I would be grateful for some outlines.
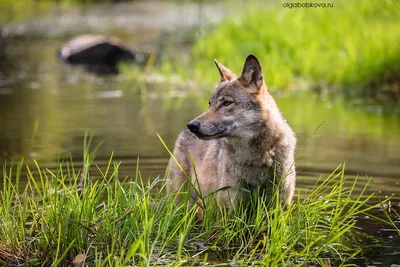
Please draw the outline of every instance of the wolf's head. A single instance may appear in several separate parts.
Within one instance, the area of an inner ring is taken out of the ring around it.
[[[254,55],[249,55],[245,62],[241,76],[238,78],[235,74],[216,60],[214,60],[217,67],[220,73],[221,81],[209,100],[209,109],[188,123],[187,128],[199,138],[205,140],[226,137],[234,137],[251,138],[255,136],[266,116],[264,96],[267,92],[260,63]]]

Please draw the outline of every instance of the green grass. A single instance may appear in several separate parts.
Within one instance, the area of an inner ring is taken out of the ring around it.
[[[196,214],[200,207],[190,205],[186,192],[167,195],[164,189],[164,179],[160,177],[150,181],[143,181],[138,168],[134,179],[120,177],[118,171],[120,163],[113,162],[112,154],[108,166],[102,171],[92,164],[95,152],[87,149],[90,142],[85,146],[83,170],[76,170],[72,162],[61,162],[55,170],[42,169],[36,161],[34,168],[26,166],[22,162],[3,167],[3,184],[0,193],[0,264],[53,265],[68,265],[73,261],[98,266],[153,265],[198,265],[205,262],[244,265],[257,262],[269,266],[290,265],[295,266],[316,263],[324,267],[327,260],[345,264],[350,259],[361,252],[362,244],[356,243],[361,232],[355,225],[357,216],[363,215],[380,205],[375,194],[365,193],[372,187],[368,182],[358,196],[353,191],[358,181],[346,179],[343,168],[339,167],[328,177],[322,177],[310,192],[299,192],[299,196],[287,210],[282,208],[279,201],[268,201],[254,193],[248,209],[231,209],[227,213],[212,205],[204,207],[204,222],[196,222]],[[24,190],[18,190],[23,168],[27,170],[28,182]],[[188,200],[175,204],[178,195]],[[388,216],[380,221],[392,225]],[[278,192],[268,199],[279,199]]]
[[[398,12],[400,8],[400,2],[391,0],[353,1],[333,1],[334,8],[283,8],[283,2],[256,4],[247,3],[240,15],[222,22],[213,29],[207,32],[206,36],[197,40],[192,49],[190,60],[173,63],[165,63],[164,69],[170,69],[187,77],[192,77],[197,81],[218,82],[218,72],[213,66],[212,60],[216,58],[239,75],[247,55],[254,54],[259,58],[263,67],[266,82],[271,88],[283,90],[312,89],[338,91],[350,96],[366,96],[381,97],[385,96],[400,97],[396,86],[400,78],[400,55],[399,51],[400,35],[399,29],[400,23]]]

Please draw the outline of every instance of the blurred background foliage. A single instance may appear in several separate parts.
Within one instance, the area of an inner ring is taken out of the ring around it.
[[[200,25],[195,37],[189,32],[190,54],[179,54],[174,47],[169,51],[158,51],[163,59],[160,64],[152,66],[151,71],[165,76],[178,75],[183,79],[189,79],[198,83],[211,84],[216,78],[214,70],[210,66],[210,60],[216,58],[236,72],[240,73],[243,59],[251,52],[259,57],[264,70],[267,83],[272,91],[287,91],[312,90],[324,93],[338,93],[347,97],[385,99],[400,99],[400,22],[400,0],[373,0],[369,1],[357,0],[352,1],[336,0],[333,8],[283,8],[285,1],[228,1],[228,5],[236,6],[240,11],[219,23],[206,26]],[[0,0],[0,21],[20,20],[46,13],[55,6],[65,8],[77,5],[97,3],[113,3],[122,1],[110,0]],[[133,68],[126,68],[125,76],[136,76],[138,72]],[[171,2],[192,2],[201,3],[207,1],[191,0]],[[309,1],[296,1],[303,4]],[[246,7],[241,9],[242,4]]]
[[[334,2],[334,8],[283,8],[282,2],[271,2],[267,4],[254,3],[243,9],[239,16],[232,17],[217,25],[196,41],[187,62],[179,61],[172,66],[163,66],[165,70],[191,77],[198,81],[215,81],[216,77],[214,70],[210,66],[210,60],[216,58],[240,75],[244,57],[251,53],[257,55],[263,67],[267,83],[274,90],[284,90],[288,91],[309,89],[321,92],[338,92],[351,97],[367,97],[396,99],[400,97],[399,79],[400,73],[400,1],[380,0],[364,1],[360,0],[350,1],[339,0]],[[167,65],[171,64],[168,60]]]
[[[62,6],[63,8],[67,8],[72,6],[90,4],[108,3],[113,4],[113,3],[130,2],[138,2],[138,0],[0,0],[0,22],[4,21],[25,19],[31,17],[33,17],[41,13],[46,13],[49,9]],[[210,0],[168,0],[165,2],[210,2]]]

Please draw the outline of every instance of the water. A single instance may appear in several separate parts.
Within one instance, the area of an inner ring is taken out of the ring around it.
[[[157,136],[157,132],[171,149],[180,131],[184,129],[187,122],[206,109],[209,96],[213,88],[194,90],[178,84],[163,81],[163,77],[145,77],[148,82],[143,83],[134,78],[121,77],[98,77],[63,64],[56,58],[56,49],[73,35],[88,32],[113,34],[144,51],[159,51],[166,48],[174,55],[187,52],[188,48],[187,42],[206,33],[204,25],[218,21],[223,17],[222,4],[199,5],[190,3],[184,5],[147,2],[107,6],[99,5],[94,8],[76,8],[63,14],[61,19],[56,20],[57,12],[31,22],[11,23],[4,25],[2,31],[3,46],[0,55],[0,155],[1,161],[24,157],[28,164],[37,159],[41,166],[52,168],[59,157],[68,159],[71,154],[78,168],[82,157],[83,138],[86,132],[93,134],[95,144],[104,140],[95,163],[104,167],[111,153],[115,150],[115,159],[122,162],[120,172],[121,176],[134,176],[138,156],[143,177],[154,177],[164,174],[168,159],[168,155]],[[360,185],[373,175],[373,183],[384,199],[393,195],[391,203],[393,209],[400,209],[400,106],[396,104],[365,103],[335,99],[327,100],[320,97],[300,94],[290,96],[275,94],[279,105],[298,137],[298,188],[306,190],[312,187],[320,175],[326,176],[345,161],[347,176],[361,175]],[[400,250],[400,240],[396,234],[382,230],[383,226],[374,224],[368,219],[360,218],[362,227],[374,234],[385,235],[390,242],[390,247],[381,250],[373,249],[368,259],[372,265],[387,266],[400,263],[399,256],[391,252]],[[214,67],[211,58],[209,67]]]

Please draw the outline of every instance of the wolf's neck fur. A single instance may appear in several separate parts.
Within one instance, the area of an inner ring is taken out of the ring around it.
[[[267,91],[261,96],[263,105],[261,108],[261,120],[253,125],[251,130],[248,135],[236,137],[223,138],[223,145],[232,155],[232,160],[238,159],[238,164],[242,164],[248,162],[263,164],[270,162],[267,154],[273,150],[276,143],[286,136],[288,126],[271,95]],[[240,156],[236,157],[234,156],[240,152]],[[246,157],[242,157],[243,153],[247,154]],[[244,163],[243,159],[248,159]]]
[[[287,154],[282,150],[286,150],[285,143],[290,142],[293,137],[287,135],[287,130],[288,126],[282,115],[273,100],[267,98],[268,108],[263,108],[262,114],[263,118],[260,122],[253,126],[257,129],[256,134],[247,136],[223,138],[221,143],[226,150],[226,162],[233,171],[233,175],[239,179],[244,180],[249,184],[260,182],[264,182],[268,179],[270,179],[271,173],[275,172],[279,177],[284,171],[284,162],[278,162],[277,158],[282,161],[282,155]]]
[[[223,138],[222,145],[227,149],[229,158],[238,164],[251,165],[258,165],[271,164],[271,157],[270,153],[273,152],[275,145],[283,137],[284,133],[283,129],[285,126],[285,122],[281,116],[281,114],[268,114],[266,121],[253,126],[258,128],[257,134],[250,136]]]

